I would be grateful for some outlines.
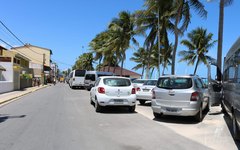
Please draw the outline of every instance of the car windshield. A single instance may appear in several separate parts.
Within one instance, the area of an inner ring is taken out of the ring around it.
[[[110,86],[130,86],[131,84],[130,80],[129,79],[115,78],[106,78],[104,79],[103,80],[104,84]]]
[[[157,80],[150,80],[146,81],[143,85],[148,85],[155,86],[157,84]]]
[[[166,77],[164,78],[159,78],[157,85],[157,87],[167,89],[187,89],[192,87],[192,79],[190,78],[177,77],[177,78]]]

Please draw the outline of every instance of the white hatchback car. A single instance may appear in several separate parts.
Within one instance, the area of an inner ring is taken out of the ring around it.
[[[147,101],[151,101],[152,99],[152,90],[156,85],[158,80],[156,79],[150,79],[146,81],[145,81],[143,85],[137,88],[137,92],[136,93],[137,99],[140,103],[142,105]]]
[[[110,76],[106,76],[104,77],[99,77],[92,88],[90,92],[90,98],[91,104],[95,104],[95,108],[96,112],[101,112],[103,107],[106,106],[124,106],[128,107],[130,112],[134,112],[135,111],[136,103],[136,91],[131,82],[129,78],[121,77]]]

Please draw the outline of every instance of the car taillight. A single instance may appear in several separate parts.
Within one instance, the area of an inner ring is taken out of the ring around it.
[[[191,101],[198,101],[199,99],[199,93],[197,92],[193,92],[191,96],[190,102]]]
[[[152,99],[156,99],[156,95],[154,90],[152,90]]]
[[[99,93],[104,94],[105,94],[105,89],[103,87],[99,87],[98,90]]]
[[[132,90],[131,94],[136,94],[136,92],[135,88],[132,88]]]
[[[137,91],[140,91],[141,90],[138,86],[137,89]]]
[[[75,81],[75,78],[73,78],[73,81]]]

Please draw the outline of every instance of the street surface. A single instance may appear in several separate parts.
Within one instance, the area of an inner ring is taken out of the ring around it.
[[[238,144],[233,141],[230,133],[223,117],[228,119],[222,114],[216,112],[211,115],[207,114],[202,123],[197,123],[188,117],[164,117],[155,121],[149,103],[144,106],[138,105],[135,113],[129,113],[127,108],[108,108],[102,113],[96,113],[94,107],[90,105],[89,92],[85,90],[77,89],[73,90],[69,88],[67,84],[59,83],[55,86],[51,86],[34,92],[24,96],[6,105],[0,106],[0,150],[153,150],[164,149],[177,150],[217,149],[236,150]]]

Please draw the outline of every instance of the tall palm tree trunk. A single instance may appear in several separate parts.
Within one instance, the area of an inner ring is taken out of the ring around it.
[[[160,9],[158,6],[158,77],[160,77],[160,61],[161,47],[160,31]]]
[[[200,59],[199,61],[199,57],[198,56],[197,62],[195,66],[194,73],[195,76],[196,74],[196,73]]]
[[[175,41],[173,52],[172,61],[172,67],[171,74],[174,75],[175,73],[175,67],[176,57],[176,53],[178,45],[178,33],[179,35],[178,30],[178,25],[180,18],[181,13],[182,5],[181,5],[178,10],[178,13],[176,18],[174,27]]]
[[[222,51],[223,35],[223,28],[224,12],[224,0],[220,0],[220,5],[219,18],[219,22],[218,37],[218,44],[217,59],[217,76],[219,81],[223,80],[222,79],[221,75],[222,65]]]
[[[100,58],[99,59],[98,67],[99,65],[98,70],[99,72],[101,68],[101,66],[100,68],[101,64],[100,66],[102,59],[102,57]]]
[[[143,65],[142,70],[141,78],[143,79],[144,72],[145,66],[146,65]]]
[[[123,70],[124,60],[122,60],[121,65],[121,73],[120,73],[122,77],[123,75]]]

